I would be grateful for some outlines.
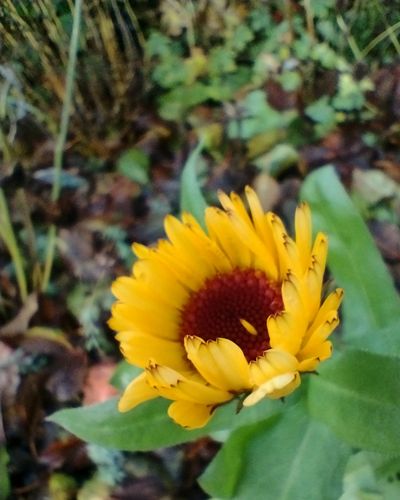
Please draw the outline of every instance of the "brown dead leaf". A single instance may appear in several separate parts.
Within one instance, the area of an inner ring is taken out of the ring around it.
[[[396,159],[391,156],[389,156],[381,160],[377,160],[375,163],[375,166],[380,169],[384,171],[390,178],[399,183],[400,183],[400,163]]]
[[[94,366],[89,369],[84,388],[83,404],[88,405],[102,402],[107,400],[116,395],[118,392],[109,382],[112,375],[116,367],[115,363],[106,361]]]
[[[39,459],[42,464],[46,464],[53,470],[58,469],[61,467],[68,470],[69,469],[76,471],[86,468],[90,463],[86,450],[86,444],[74,436],[68,436],[50,443],[40,454]]]
[[[253,185],[256,192],[259,198],[264,211],[267,212],[271,210],[276,204],[280,198],[281,191],[279,183],[271,176],[266,173],[260,173],[254,180]]]

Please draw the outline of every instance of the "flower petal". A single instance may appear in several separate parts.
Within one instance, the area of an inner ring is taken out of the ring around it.
[[[256,192],[248,186],[246,186],[245,191],[247,199],[250,209],[255,230],[262,240],[266,248],[270,253],[277,269],[278,267],[278,255],[273,236],[271,227],[267,220],[266,214],[264,212]]]
[[[186,358],[186,354],[181,342],[168,340],[139,332],[131,331],[125,331],[117,334],[116,337],[120,344],[120,349],[126,359],[133,364],[145,368],[149,363],[150,359],[154,359],[157,363],[169,366],[174,369],[180,371],[189,369],[189,364]]]
[[[299,256],[301,260],[303,270],[306,270],[310,259],[311,247],[311,233],[312,229],[311,220],[311,213],[308,204],[303,202],[297,208],[295,214],[295,226],[296,244],[299,252]]]
[[[272,399],[279,399],[285,397],[296,389],[300,384],[301,380],[298,372],[291,372],[278,375],[267,381],[260,386],[244,399],[243,406],[251,406],[257,403],[265,397]]]
[[[231,221],[227,213],[215,207],[207,207],[205,216],[207,228],[211,238],[216,242],[228,258],[233,267],[245,268],[246,267],[252,267],[253,261],[254,260],[253,255],[249,248],[243,246],[240,236]]]
[[[308,338],[322,323],[326,321],[327,316],[333,311],[337,311],[344,296],[344,292],[342,288],[338,288],[330,294],[325,300],[319,310],[308,330],[306,338]]]
[[[251,387],[249,366],[241,349],[233,342],[224,338],[219,338],[214,341],[210,341],[206,342],[197,337],[189,336],[185,336],[185,346],[189,359],[207,382],[221,389],[228,391],[240,392]]]
[[[123,394],[118,403],[118,410],[121,412],[125,412],[130,410],[141,403],[159,396],[158,392],[148,384],[146,372],[143,372],[131,382],[126,388]]]
[[[272,348],[283,350],[295,355],[299,350],[304,333],[304,326],[298,324],[295,320],[294,316],[286,311],[269,316],[267,320],[267,327],[270,339],[270,344]]]
[[[299,371],[303,372],[307,372],[314,371],[320,362],[331,357],[332,351],[332,343],[329,341],[324,341],[319,347],[315,349],[313,353],[313,357],[308,358],[300,361],[299,366]]]
[[[228,401],[233,397],[231,393],[219,389],[206,384],[206,381],[196,380],[193,377],[185,376],[168,367],[155,364],[152,364],[145,369],[148,375],[149,384],[156,388],[160,395],[168,399],[189,401],[195,403],[206,405],[210,405]]]
[[[252,381],[255,386],[260,386],[269,380],[280,374],[292,373],[298,370],[298,361],[294,356],[285,351],[277,349],[271,349],[263,353],[265,354],[254,361],[250,363],[250,370]]]
[[[112,316],[108,323],[111,328],[117,331],[140,331],[152,335],[172,340],[176,340],[179,336],[178,331],[178,311],[174,311],[161,308],[157,309],[157,314],[155,314],[154,303],[149,303],[146,309],[142,309],[123,303],[117,302],[112,305]]]
[[[168,415],[178,424],[186,428],[191,429],[200,428],[206,425],[212,416],[215,407],[211,405],[203,405],[185,401],[175,401],[168,407]]]
[[[327,338],[337,326],[339,322],[337,311],[331,311],[327,316],[326,320],[314,331],[304,346],[298,354],[297,358],[301,361],[308,358],[318,356],[317,352],[319,352],[321,345],[325,342]]]
[[[293,273],[288,273],[282,284],[282,296],[284,305],[284,309],[290,313],[300,331],[305,332],[308,324],[308,311],[304,301],[306,297],[304,293],[302,293],[302,285]]]

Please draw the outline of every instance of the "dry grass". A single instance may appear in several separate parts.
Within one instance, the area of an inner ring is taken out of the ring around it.
[[[128,0],[92,0],[84,2],[83,25],[81,32],[74,97],[74,110],[71,120],[70,133],[74,143],[100,157],[109,156],[132,131],[132,123],[141,94],[142,78],[141,36],[135,14]],[[72,18],[73,1],[69,0],[58,2],[51,0],[38,0],[34,2],[3,0],[0,7],[0,26],[3,36],[3,45],[0,57],[2,67],[11,69],[18,83],[20,99],[25,101],[42,116],[46,116],[46,126],[53,134],[57,128],[65,95],[65,77],[68,58],[68,48]]]

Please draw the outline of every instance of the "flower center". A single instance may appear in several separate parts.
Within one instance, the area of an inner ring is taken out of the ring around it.
[[[248,361],[254,360],[270,347],[269,338],[266,321],[269,315],[282,311],[283,307],[280,285],[269,280],[263,272],[255,269],[236,269],[231,272],[217,275],[207,280],[201,289],[193,293],[184,307],[181,315],[180,332],[181,336],[190,335],[198,336],[204,340],[214,340],[220,337],[226,338],[236,343],[242,350]]]

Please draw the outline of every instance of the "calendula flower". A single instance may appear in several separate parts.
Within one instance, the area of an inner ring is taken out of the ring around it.
[[[282,398],[296,389],[301,382],[301,373],[314,371],[319,363],[331,356],[332,346],[328,338],[338,323],[338,309],[344,292],[338,288],[321,302],[323,279],[327,253],[327,237],[320,232],[312,243],[310,207],[303,203],[296,210],[294,240],[289,236],[280,218],[271,212],[265,214],[253,189],[245,188],[250,215],[238,195],[218,194],[223,208],[208,207],[205,214],[206,233],[190,213],[184,213],[181,220],[169,215],[165,220],[166,240],[160,240],[153,249],[134,243],[133,249],[138,258],[133,267],[132,276],[118,278],[111,288],[118,301],[113,305],[110,326],[116,331],[121,350],[128,362],[143,368],[143,372],[129,384],[119,402],[119,410],[124,412],[147,400],[160,396],[172,401],[167,413],[176,423],[188,428],[202,427],[208,422],[217,407],[240,396],[243,406],[250,406],[265,398]]]

